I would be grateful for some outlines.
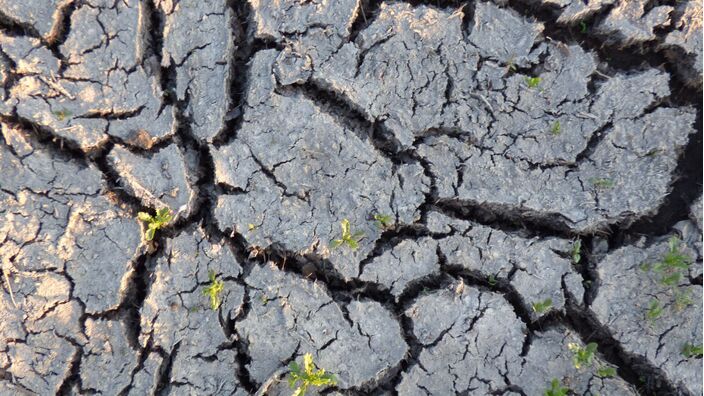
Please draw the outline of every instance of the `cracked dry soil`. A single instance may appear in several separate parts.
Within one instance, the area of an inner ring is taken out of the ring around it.
[[[575,395],[702,395],[702,357],[683,354],[685,345],[702,346],[702,2],[693,0],[316,0],[0,0],[0,254],[3,276],[0,292],[0,395],[164,395],[289,394],[286,366],[307,353],[337,378],[337,386],[308,391],[329,395],[543,395],[553,378]],[[174,212],[174,221],[147,245],[136,213],[167,207]],[[653,267],[674,248],[689,264],[667,283]],[[358,249],[330,248],[344,218],[363,236]],[[212,272],[224,285],[219,308],[213,311],[204,292]],[[573,349],[598,344],[592,363],[575,369]],[[373,221],[373,215],[389,216],[386,225]]]

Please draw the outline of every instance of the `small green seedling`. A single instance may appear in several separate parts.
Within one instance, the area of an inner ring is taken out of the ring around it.
[[[495,275],[494,274],[490,274],[488,277],[488,284],[493,287],[494,286],[497,284],[497,280]]]
[[[210,269],[209,273],[209,277],[210,285],[205,287],[202,291],[202,295],[209,297],[211,309],[216,310],[218,309],[221,303],[220,295],[224,289],[224,281],[216,279],[216,273]]]
[[[552,135],[556,136],[560,134],[561,132],[561,125],[560,121],[555,121],[551,127],[550,131]]]
[[[568,347],[573,353],[573,364],[576,369],[580,369],[583,367],[591,367],[594,363],[594,358],[598,347],[597,343],[592,342],[583,347],[575,343],[569,343]],[[604,365],[598,365],[596,369],[596,375],[603,378],[608,378],[616,375],[616,369],[610,366]]]
[[[679,282],[681,280],[682,274],[678,272],[674,272],[666,275],[663,275],[660,281],[661,284],[667,286],[676,286]]]
[[[570,390],[569,388],[565,388],[561,386],[560,381],[557,379],[553,379],[550,384],[550,388],[548,389],[544,392],[544,396],[566,396]]]
[[[660,283],[666,286],[673,286],[677,285],[688,269],[691,262],[691,259],[680,251],[680,246],[681,242],[677,237],[673,236],[668,241],[669,248],[667,253],[662,257],[661,261],[653,264],[650,268],[657,273],[661,274]]]
[[[541,78],[539,77],[527,77],[526,76],[525,81],[529,88],[537,88],[541,81]]]
[[[592,342],[586,345],[585,347],[581,347],[577,344],[573,343],[568,344],[568,348],[574,353],[573,360],[573,364],[576,369],[580,369],[581,367],[590,366],[593,362],[594,357],[598,346],[596,343]]]
[[[145,239],[149,241],[153,240],[156,231],[164,227],[171,221],[173,217],[169,209],[167,207],[157,210],[156,215],[152,216],[147,213],[143,212],[138,212],[138,218],[143,222],[147,223],[147,230],[145,234]]]
[[[594,178],[590,179],[591,184],[596,188],[600,190],[604,190],[612,188],[615,184],[614,181],[608,178]]]
[[[352,233],[351,230],[350,223],[348,219],[343,219],[341,222],[342,233],[341,238],[332,240],[330,243],[330,248],[334,249],[344,244],[346,244],[350,249],[355,250],[359,247],[359,241],[364,238],[364,232],[358,232]]]
[[[54,111],[52,112],[56,117],[59,121],[64,121],[66,118],[71,116],[72,114],[71,112],[65,109],[61,109],[63,110]]]
[[[653,321],[657,319],[662,315],[663,311],[663,307],[660,306],[660,302],[657,300],[653,299],[650,303],[649,307],[646,313],[646,317],[651,321]]]
[[[573,263],[578,264],[581,260],[581,239],[577,239],[573,242],[571,254]]]
[[[535,302],[531,304],[533,311],[538,314],[542,314],[548,311],[549,311],[552,306],[552,298],[548,298],[541,302]]]
[[[585,21],[581,21],[579,25],[580,25],[580,32],[583,33],[587,33],[588,27],[587,29],[587,25]]]
[[[511,56],[507,62],[506,65],[506,73],[514,73],[517,69],[515,63],[515,56]]]
[[[683,291],[676,290],[674,294],[675,301],[674,305],[676,310],[680,311],[690,305],[694,302],[691,297],[689,290],[685,290]]]
[[[658,149],[652,149],[646,153],[645,156],[648,157],[654,157],[658,155],[662,150]]]
[[[690,257],[681,252],[680,248],[681,242],[675,235],[668,240],[668,250],[657,263],[642,263],[639,268],[644,271],[652,271],[659,274],[659,284],[673,289],[675,310],[679,311],[693,303],[693,301],[688,290],[680,290],[677,288],[682,278],[686,277],[688,272],[689,266],[692,261]],[[646,317],[652,321],[660,317],[664,309],[656,299],[650,301],[650,305],[646,313]]]
[[[610,366],[603,366],[599,368],[598,367],[597,373],[596,371],[597,376],[604,378],[610,378],[615,376],[617,372],[615,368]]]
[[[692,358],[696,358],[700,357],[704,354],[704,350],[702,345],[697,346],[690,343],[686,343],[683,347],[681,352],[683,356],[684,356],[689,359]]]
[[[393,220],[391,216],[389,215],[379,214],[375,214],[374,213],[373,218],[375,221],[376,226],[380,229],[384,229],[389,228],[392,224]]]
[[[316,372],[316,366],[313,362],[313,357],[309,352],[303,356],[303,369],[295,362],[291,362],[289,366],[290,372],[289,387],[295,390],[292,396],[304,396],[306,391],[309,386],[320,386],[335,385],[337,383],[333,374],[326,373],[324,369],[318,369]]]

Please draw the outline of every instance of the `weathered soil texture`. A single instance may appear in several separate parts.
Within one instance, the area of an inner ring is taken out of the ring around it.
[[[310,353],[317,365],[335,375],[337,385],[307,389],[310,395],[543,395],[555,380],[572,395],[702,395],[702,291],[702,2],[687,0],[0,0],[0,395],[204,395],[291,394],[289,364]],[[170,208],[174,219],[149,242],[137,213]],[[597,350],[580,365],[574,355],[593,344]],[[206,291],[222,284],[214,310]],[[353,238],[337,246],[346,220]]]

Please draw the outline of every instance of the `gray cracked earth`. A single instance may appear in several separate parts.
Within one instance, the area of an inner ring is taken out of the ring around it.
[[[683,348],[702,344],[702,4],[693,0],[497,0],[493,1],[259,0],[0,0],[0,255],[3,273],[0,305],[0,395],[62,394],[163,395],[290,394],[288,364],[310,352],[318,366],[336,375],[336,386],[308,389],[312,395],[543,395],[554,378],[573,395],[702,395],[702,355],[683,353]],[[175,219],[146,243],[137,212],[169,207]],[[675,250],[687,264],[667,283],[654,267]],[[357,249],[330,246],[340,235],[343,218],[363,235]],[[213,275],[224,284],[215,311],[203,293]],[[576,367],[574,349],[597,344],[593,362]],[[383,225],[372,216],[386,215]]]

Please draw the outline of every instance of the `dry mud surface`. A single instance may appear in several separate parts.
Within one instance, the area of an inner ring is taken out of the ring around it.
[[[3,273],[0,291],[0,394],[210,395],[289,394],[287,365],[310,352],[317,364],[337,376],[337,386],[309,391],[329,395],[542,395],[555,378],[574,395],[702,395],[702,357],[681,352],[686,345],[702,346],[702,4],[693,0],[506,0],[502,1],[250,0],[0,0],[0,256]],[[175,220],[147,244],[136,212],[171,208]],[[343,218],[364,235],[357,249],[330,246],[340,235]],[[665,282],[656,264],[673,251],[685,258],[678,277]],[[212,273],[224,283],[219,309],[212,310],[204,293]],[[575,369],[573,349],[594,342],[598,347],[592,363]],[[386,225],[373,221],[373,215],[387,215]]]

